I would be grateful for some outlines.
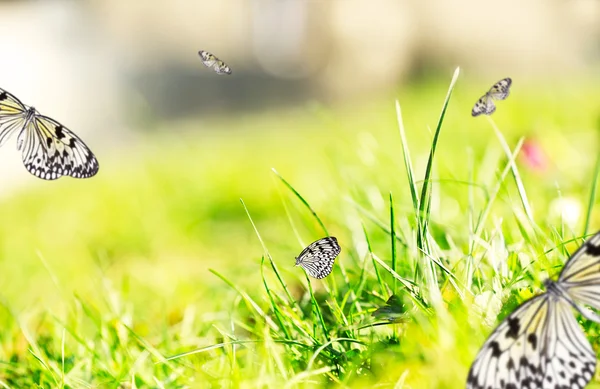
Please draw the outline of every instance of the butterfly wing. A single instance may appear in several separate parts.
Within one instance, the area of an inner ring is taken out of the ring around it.
[[[490,94],[486,94],[480,98],[475,104],[472,110],[472,116],[475,117],[484,114],[489,115],[493,113],[496,109],[495,105],[492,99],[489,95]]]
[[[232,72],[229,66],[225,64],[222,60],[218,60],[216,64],[215,64],[213,68],[217,74],[221,74],[219,75],[226,74],[231,74]]]
[[[53,119],[37,114],[29,123],[18,143],[22,149],[23,162],[28,171],[37,177],[48,180],[53,180],[65,175],[77,178],[86,178],[94,176],[98,171],[99,165],[95,156],[83,141],[74,133]]]
[[[590,238],[572,255],[563,268],[558,278],[558,282],[566,291],[570,298],[576,301],[590,306],[600,311],[600,231]]]
[[[319,279],[326,277],[331,273],[335,259],[341,251],[341,249],[335,237],[325,237],[312,243],[304,249],[296,259],[296,266],[301,266],[313,277]]]
[[[511,78],[505,78],[493,85],[488,93],[489,96],[496,100],[503,100],[507,98],[509,94],[509,89],[512,83]]]
[[[202,63],[207,67],[212,68],[218,60],[217,57],[210,53],[206,51],[201,50],[201,51],[197,52],[202,60]]]
[[[6,91],[0,88],[0,116],[13,115],[21,115],[28,109],[17,97]]]
[[[206,51],[201,51],[197,52],[202,60],[202,61],[205,66],[211,68],[218,74],[231,74],[232,72],[229,66],[212,54]]]
[[[25,122],[25,112],[27,108],[17,97],[2,89],[0,89],[0,146],[2,146],[10,137],[15,131],[23,129]]]
[[[597,361],[596,355],[574,316],[571,304],[565,298],[555,297],[558,299],[551,302],[550,307],[548,325],[546,333],[547,340],[546,345],[543,349],[542,363],[544,375],[542,387],[545,389],[564,388],[580,389],[584,388],[594,375]]]
[[[510,315],[495,329],[479,352],[469,372],[466,389],[538,388],[542,389],[569,388],[583,388],[592,377],[595,369],[596,357],[572,313],[572,306],[564,299],[555,295],[543,294],[526,302]]]

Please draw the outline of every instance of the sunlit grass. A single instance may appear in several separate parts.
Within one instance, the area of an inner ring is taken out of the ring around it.
[[[589,213],[589,233],[596,230],[599,220],[590,197],[595,187],[597,154],[597,108],[589,102],[596,91],[588,85],[564,86],[563,100],[516,81],[510,98],[500,104],[491,121],[470,117],[470,108],[481,92],[460,78],[445,100],[448,84],[418,85],[391,98],[332,108],[311,103],[290,111],[253,116],[164,124],[167,132],[146,137],[130,148],[100,152],[101,172],[94,180],[61,180],[51,183],[37,180],[1,202],[0,248],[2,255],[0,288],[0,387],[139,388],[222,387],[307,387],[331,384],[351,387],[462,388],[470,362],[497,321],[538,290],[544,277],[556,275],[563,261],[580,243]],[[328,234],[338,237],[343,250],[330,277],[320,281],[307,278],[293,260],[306,244]],[[546,172],[533,170],[518,155],[526,138],[535,138],[550,159]],[[371,315],[393,295],[399,296],[397,324]],[[560,198],[571,200],[576,223],[567,222],[555,206]],[[597,327],[585,323],[591,341],[597,350]]]

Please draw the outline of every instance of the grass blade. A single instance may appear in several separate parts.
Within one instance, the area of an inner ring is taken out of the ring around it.
[[[410,158],[409,149],[405,134],[400,105],[397,99],[396,101],[396,112],[402,146],[404,163],[405,165],[408,181],[411,197],[414,209],[417,210],[419,201],[417,195],[417,188],[416,183],[414,179],[414,172]],[[418,220],[418,214],[414,216],[416,216]]]
[[[586,211],[586,215],[584,225],[583,236],[586,236],[588,232],[592,211],[595,201],[596,196],[597,184],[598,177],[600,173],[600,155],[598,155],[596,162],[594,173],[594,177],[593,177],[591,186],[590,195]]]
[[[250,308],[254,309],[259,316],[264,319],[266,323],[270,326],[273,331],[279,331],[279,327],[272,320],[260,307],[247,293],[238,288],[235,284],[213,269],[208,270],[215,275],[223,281],[238,293],[244,300]]]
[[[286,293],[288,299],[288,303],[293,306],[295,305],[295,301],[293,298],[281,276],[276,265],[271,256],[252,218],[247,207],[242,199],[239,199],[248,217],[257,236],[266,255],[270,262],[272,268],[274,272],[282,287]]]
[[[511,171],[520,197],[523,208],[530,222],[533,229],[537,231],[537,227],[534,221],[533,214],[531,210],[524,186],[514,159],[510,164]],[[509,147],[504,137],[500,131],[491,117],[486,116],[494,131],[497,137],[506,156],[510,159],[511,152]]]
[[[460,72],[460,68],[456,68],[446,96],[433,138],[431,147],[424,178],[424,182],[419,200],[419,208],[417,218],[419,222],[417,232],[418,235],[417,240],[418,248],[428,252],[426,240],[427,232],[427,226],[429,219],[429,215],[428,210],[430,205],[431,188],[432,186],[430,180],[433,168],[433,162],[443,122],[453,89]]]

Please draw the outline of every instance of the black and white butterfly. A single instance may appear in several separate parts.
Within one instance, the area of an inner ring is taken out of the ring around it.
[[[42,179],[53,180],[66,175],[78,178],[87,178],[93,176],[98,172],[99,166],[97,159],[83,141],[74,133],[53,119],[39,114],[34,107],[28,107],[13,95],[0,88],[0,147],[4,144],[13,133],[18,132],[17,143],[17,148],[22,151],[22,159],[27,170],[32,174]]]
[[[214,55],[206,51],[201,50],[198,53],[202,61],[205,66],[211,68],[218,74],[231,74],[232,72],[230,67],[221,60]]]
[[[341,249],[336,238],[334,237],[325,237],[314,242],[307,246],[296,258],[295,266],[300,266],[305,269],[308,274],[313,277],[319,279],[326,277],[331,273],[335,259],[341,251]]]
[[[587,319],[600,323],[600,316],[586,307],[588,306],[600,311],[600,231],[584,243],[567,262],[556,281],[545,280],[546,292],[527,301],[500,323],[487,340],[473,362],[467,380],[467,389],[504,389],[515,388],[558,389],[562,388],[577,389],[584,388],[594,375],[597,360],[596,355],[573,314],[573,309],[577,310]]]
[[[507,98],[509,94],[509,89],[512,82],[511,78],[506,78],[499,81],[491,87],[489,91],[478,100],[475,104],[472,110],[472,116],[477,116],[481,114],[491,115],[496,109],[494,102],[494,100],[503,100]]]

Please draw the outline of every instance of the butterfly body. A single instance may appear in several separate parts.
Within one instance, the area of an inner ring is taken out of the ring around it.
[[[573,314],[573,308],[580,312],[584,318],[600,323],[600,317],[585,306],[600,310],[600,233],[597,233],[580,247],[567,262],[556,281],[550,280],[545,281],[546,292],[526,301],[498,325],[486,341],[473,362],[467,380],[467,389],[514,389],[523,388],[556,389],[583,389],[594,375],[597,361],[596,355]]]
[[[53,180],[65,175],[77,178],[88,178],[98,173],[99,165],[94,155],[84,142],[74,133],[53,119],[40,114],[35,108],[24,104],[17,98],[0,88],[0,146],[4,144],[14,133],[18,131],[17,144],[17,149],[21,151],[24,165],[30,173],[42,179]]]
[[[295,266],[300,266],[304,268],[308,274],[315,278],[320,279],[328,276],[331,272],[335,259],[341,251],[341,249],[335,237],[325,237],[314,242],[307,246],[296,258]]]
[[[512,82],[511,78],[506,78],[499,81],[491,87],[489,91],[480,98],[475,104],[472,110],[472,116],[477,116],[482,114],[491,115],[496,109],[495,105],[494,100],[505,100],[508,96],[510,92],[509,88],[511,87]]]

